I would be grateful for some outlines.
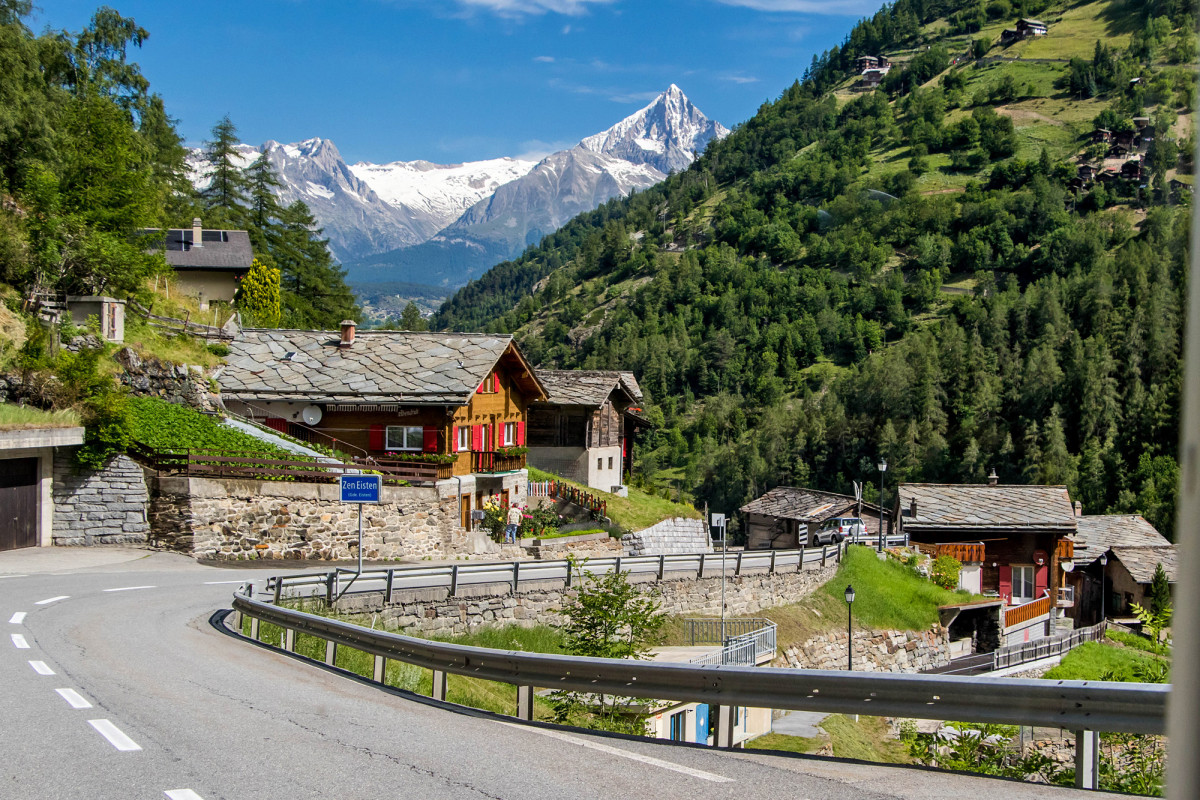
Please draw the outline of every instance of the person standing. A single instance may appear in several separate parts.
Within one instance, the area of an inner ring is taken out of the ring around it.
[[[511,506],[507,516],[507,525],[505,531],[505,543],[515,543],[517,532],[518,532],[522,517],[521,511],[515,501]]]

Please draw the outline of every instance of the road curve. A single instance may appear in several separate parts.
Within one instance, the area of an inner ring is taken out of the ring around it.
[[[260,588],[268,572],[210,568],[176,555],[133,553],[128,560],[77,566],[88,559],[66,550],[31,561],[0,553],[0,675],[5,757],[0,776],[0,797],[27,800],[168,798],[172,800],[241,800],[245,798],[389,798],[549,800],[599,798],[821,798],[954,798],[1005,794],[1006,800],[1091,796],[1072,790],[833,760],[672,745],[521,724],[502,717],[444,707],[426,699],[388,691],[224,634],[210,622],[215,611],[228,607],[234,582],[255,580]]]

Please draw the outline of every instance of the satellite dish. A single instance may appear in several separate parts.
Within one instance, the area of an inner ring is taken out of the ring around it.
[[[321,408],[315,405],[311,405],[304,407],[301,411],[301,417],[304,423],[308,425],[315,425],[321,421],[323,414]]]

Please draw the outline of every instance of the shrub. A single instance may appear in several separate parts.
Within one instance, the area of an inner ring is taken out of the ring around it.
[[[933,563],[930,573],[931,580],[940,587],[947,590],[954,590],[958,587],[959,574],[963,564],[952,557],[943,555],[936,558]]]

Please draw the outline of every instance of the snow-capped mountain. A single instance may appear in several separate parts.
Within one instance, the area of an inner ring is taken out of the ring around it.
[[[323,228],[333,253],[357,281],[400,281],[457,286],[501,260],[513,257],[581,212],[591,210],[607,200],[660,182],[670,171],[685,169],[712,139],[724,137],[729,130],[705,117],[674,84],[649,105],[613,126],[537,163],[508,157],[445,166],[425,161],[347,164],[331,140],[316,138],[291,144],[238,145],[240,166],[248,165],[264,151],[281,179],[280,199],[284,204],[303,199]],[[201,189],[209,183],[211,169],[198,148],[188,156],[194,184]]]
[[[701,113],[674,83],[646,107],[603,132],[583,139],[580,144],[584,149],[621,159],[636,164],[647,164],[664,173],[686,169],[711,140],[723,138],[730,132],[724,126]]]

